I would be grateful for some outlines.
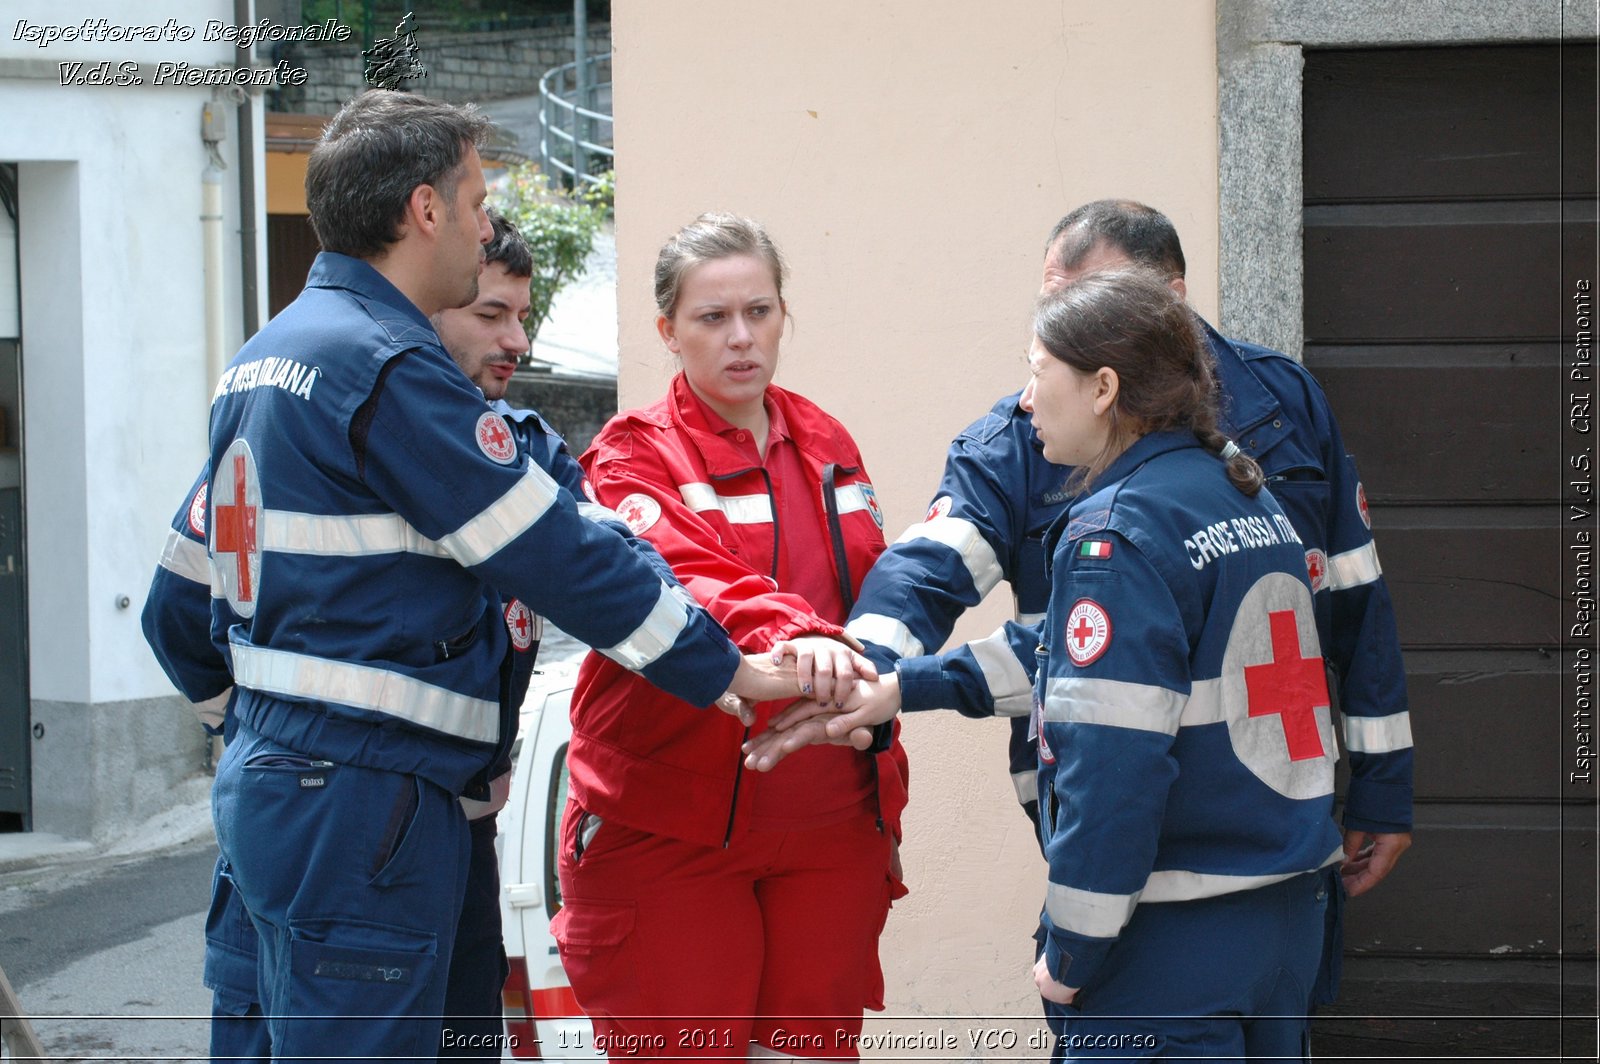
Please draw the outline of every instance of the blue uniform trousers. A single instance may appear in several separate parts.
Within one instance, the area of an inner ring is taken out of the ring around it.
[[[504,948],[499,900],[498,856],[494,847],[498,817],[487,816],[469,822],[471,842],[470,866],[451,964],[446,1000],[444,1028],[455,1036],[441,1041],[438,1058],[468,1058],[499,1060],[501,1055],[497,1047],[504,1034],[502,991],[509,970]]]
[[[212,796],[219,846],[259,936],[258,986],[272,1046],[279,1057],[350,1060],[367,1056],[431,1062],[438,1053],[449,963],[464,892],[469,847],[467,823],[454,796],[417,776],[312,760],[242,726],[219,765]]]
[[[1046,1002],[1047,1020],[1057,1040],[1051,1060],[1106,1059],[1204,1059],[1222,1061],[1267,1058],[1309,1060],[1307,1012],[1323,955],[1326,916],[1337,868],[1306,874],[1260,888],[1190,901],[1140,904],[1099,970],[1069,1007]]]
[[[271,1047],[257,992],[257,932],[239,898],[227,862],[219,856],[214,873],[212,895],[206,923],[206,945],[203,982],[214,993],[210,1040],[211,1059],[265,1063],[271,1060]]]

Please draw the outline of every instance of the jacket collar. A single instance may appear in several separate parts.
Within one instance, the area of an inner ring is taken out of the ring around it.
[[[752,463],[749,453],[732,438],[740,430],[707,406],[688,386],[685,374],[681,372],[674,377],[669,388],[667,405],[671,419],[683,430],[699,452],[707,473],[714,478],[732,476],[759,467]],[[769,384],[764,401],[769,420],[769,443],[791,438],[804,451],[804,441],[794,431],[797,426],[788,419],[780,402],[781,390]]]
[[[1273,430],[1283,428],[1279,401],[1261,382],[1245,362],[1238,348],[1208,323],[1197,317],[1207,343],[1214,357],[1218,376],[1220,419],[1222,430],[1235,437],[1243,437],[1255,429],[1264,429],[1271,440],[1256,432],[1256,445],[1245,448],[1256,454],[1266,449],[1279,433]],[[1278,420],[1278,426],[1269,426],[1270,420]],[[1244,447],[1247,441],[1241,438],[1237,441]]]
[[[377,270],[364,260],[334,252],[322,251],[316,257],[307,278],[306,287],[339,288],[349,290],[359,297],[377,302],[399,311],[419,325],[433,332],[432,322],[405,295]]]

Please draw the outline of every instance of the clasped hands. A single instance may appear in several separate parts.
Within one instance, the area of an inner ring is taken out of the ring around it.
[[[872,727],[893,718],[901,707],[897,675],[892,672],[881,678],[873,664],[852,646],[825,636],[809,636],[778,642],[769,653],[744,655],[729,692],[716,702],[719,709],[739,718],[747,727],[755,723],[752,702],[795,699],[771,719],[769,728],[745,743],[746,767],[767,772],[785,757],[808,745],[828,743],[866,750],[872,743]]]

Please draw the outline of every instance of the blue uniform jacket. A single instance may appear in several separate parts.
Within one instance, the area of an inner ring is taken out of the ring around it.
[[[213,603],[226,610],[225,600],[212,600],[205,531],[207,474],[204,468],[175,516],[140,619],[147,640],[168,677],[190,700],[207,731],[230,738],[236,718],[225,713],[234,685],[226,658],[209,638]],[[524,454],[545,469],[557,483],[579,501],[576,506],[585,518],[610,525],[675,586],[677,581],[652,545],[636,538],[617,514],[590,500],[586,477],[559,434],[532,409],[514,408],[499,399],[488,405],[507,419]],[[537,658],[542,619],[513,599],[503,607],[511,646],[505,666],[511,706],[520,706],[524,701]],[[491,778],[509,769],[509,751],[487,773]]]
[[[1138,905],[1195,899],[1248,890],[1324,867],[1342,858],[1341,835],[1331,818],[1337,749],[1304,557],[1305,547],[1269,492],[1250,498],[1231,486],[1221,461],[1186,431],[1147,435],[1132,445],[1045,535],[1053,586],[1040,644],[1036,703],[1042,834],[1048,867],[1045,955],[1053,977],[1069,986],[1084,987]]]
[[[502,757],[514,733],[514,713],[500,669],[510,638],[498,589],[693,704],[708,705],[727,688],[738,654],[709,615],[685,602],[613,529],[583,518],[571,493],[518,447],[510,426],[449,359],[424,315],[382,276],[361,260],[324,252],[317,258],[301,296],[246,345],[221,377],[213,399],[206,522],[210,586],[227,607],[213,609],[213,637],[239,687],[233,711],[255,730],[301,753],[369,767],[420,774],[456,794]],[[185,692],[205,685],[196,675],[178,681]],[[163,663],[178,672],[186,663],[174,656]]]
[[[1019,800],[1036,820],[1037,787],[1026,719],[1031,699],[1032,628],[1042,617],[1049,592],[1044,563],[1043,532],[1071,500],[1061,489],[1069,470],[1046,461],[1026,415],[1017,405],[1020,393],[1003,399],[951,443],[943,479],[924,523],[910,528],[876,563],[863,588],[847,630],[865,642],[881,666],[943,646],[960,614],[981,600],[1002,578],[1011,583],[1019,623],[947,655],[942,662],[904,663],[900,673],[906,710],[948,707],[972,716],[1012,716],[1011,771]],[[1384,832],[1410,830],[1412,753],[1402,662],[1392,606],[1373,545],[1362,487],[1320,386],[1299,363],[1270,349],[1224,338],[1207,324],[1204,331],[1218,372],[1223,428],[1264,467],[1270,487],[1304,541],[1319,633],[1334,676],[1351,774],[1343,821],[1352,829]]]

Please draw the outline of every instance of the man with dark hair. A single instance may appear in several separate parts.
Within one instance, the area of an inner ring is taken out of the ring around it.
[[[442,349],[428,316],[472,302],[489,225],[478,149],[488,125],[476,112],[411,95],[374,90],[346,105],[325,131],[308,164],[307,197],[319,236],[335,249],[319,254],[301,296],[244,346],[219,381],[212,401],[210,465],[180,520],[206,541],[203,561],[185,536],[180,566],[213,588],[211,638],[235,686],[228,712],[235,733],[219,766],[212,800],[222,860],[259,936],[258,990],[277,1056],[433,1059],[439,1049],[446,980],[468,872],[469,832],[458,796],[484,802],[516,730],[505,594],[693,704],[739,712],[738,697],[799,696],[799,682],[764,655],[745,657],[610,526],[586,519],[540,455],[530,455]],[[179,626],[159,622],[147,630],[163,667],[193,700],[219,679],[215,660],[196,653]],[[170,621],[167,596],[184,593],[177,581],[158,581],[146,610]]]
[[[1049,601],[1042,533],[1072,500],[1061,488],[1069,471],[1046,461],[1017,393],[1004,398],[952,442],[942,482],[923,524],[911,528],[880,558],[868,576],[848,627],[900,689],[904,710],[951,707],[971,716],[1012,717],[1011,770],[1018,799],[1038,827],[1037,756],[1029,725],[1032,697],[1033,630]],[[1354,897],[1385,877],[1410,843],[1412,752],[1402,664],[1392,608],[1372,540],[1364,493],[1320,386],[1298,362],[1270,349],[1228,339],[1201,322],[1218,373],[1223,429],[1263,467],[1270,487],[1304,542],[1319,634],[1337,686],[1351,771],[1344,811],[1343,884]],[[1186,295],[1183,252],[1172,222],[1151,207],[1125,200],[1103,200],[1080,207],[1058,222],[1047,245],[1041,291],[1053,291],[1092,271],[1138,262],[1158,270],[1179,295]],[[887,665],[941,647],[961,613],[977,603],[1003,578],[1012,585],[1019,622],[952,654],[944,672],[910,667],[891,675]],[[1340,943],[1332,927],[1320,997],[1332,1000]]]

